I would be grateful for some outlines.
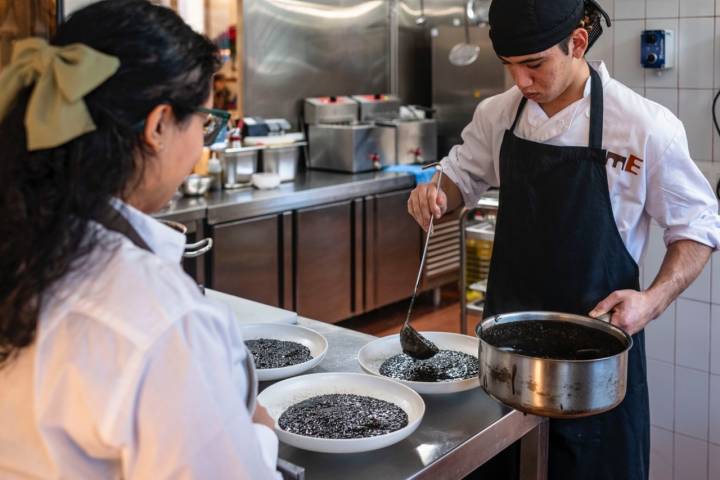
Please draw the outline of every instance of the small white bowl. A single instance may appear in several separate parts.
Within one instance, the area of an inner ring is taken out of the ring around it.
[[[256,340],[261,338],[297,342],[309,348],[312,358],[306,362],[286,367],[262,369],[256,368],[256,374],[259,381],[266,381],[282,379],[298,375],[313,368],[321,362],[328,350],[328,343],[324,336],[308,328],[296,325],[280,324],[250,324],[241,326],[243,340]]]
[[[371,374],[387,378],[380,374],[379,369],[383,362],[394,355],[402,353],[402,349],[400,344],[399,333],[374,340],[362,347],[358,353],[358,360],[363,370]],[[480,386],[479,376],[470,377],[472,378],[434,382],[409,381],[398,379],[392,379],[422,394],[447,394],[469,390]],[[479,352],[479,338],[455,333],[441,332],[419,332],[425,337],[434,343],[442,350],[452,350],[462,352],[477,357]]]
[[[275,430],[280,440],[289,445],[306,450],[328,453],[354,453],[380,449],[404,440],[416,430],[424,416],[425,404],[421,396],[409,388],[385,377],[378,377],[360,373],[319,373],[300,376],[282,381],[272,385],[260,393],[257,399],[266,409],[275,422]],[[331,439],[306,436],[288,432],[278,427],[278,419],[286,409],[295,404],[312,397],[327,394],[353,394],[371,397],[393,403],[404,410],[408,416],[408,425],[399,430],[387,434],[371,437],[355,439]]]
[[[259,189],[273,189],[278,187],[281,182],[281,178],[279,174],[275,173],[256,173],[251,176],[251,181],[254,186]]]

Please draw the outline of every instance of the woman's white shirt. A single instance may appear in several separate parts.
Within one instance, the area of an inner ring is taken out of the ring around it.
[[[279,441],[272,430],[263,425],[254,424],[245,403],[248,392],[248,377],[244,364],[247,353],[233,312],[206,299],[179,266],[186,238],[128,205],[114,203],[155,253],[146,252],[124,237],[97,225],[103,243],[114,243],[115,248],[94,248],[86,269],[67,275],[44,300],[35,341],[0,372],[0,478],[229,478],[252,479],[279,478],[275,469]]]

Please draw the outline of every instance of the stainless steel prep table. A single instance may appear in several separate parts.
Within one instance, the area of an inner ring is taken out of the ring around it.
[[[403,173],[375,172],[352,174],[318,171],[306,171],[298,176],[294,181],[281,184],[278,188],[270,190],[257,190],[251,187],[219,192],[210,192],[206,197],[192,198],[177,198],[155,216],[162,219],[189,222],[206,218],[208,224],[212,225],[223,222],[240,220],[269,214],[367,196],[390,191],[413,187],[415,183],[414,176]]]
[[[421,424],[414,434],[396,445],[372,452],[338,455],[311,452],[280,444],[280,458],[305,468],[305,478],[309,480],[334,479],[350,480],[355,479],[459,479],[470,473],[516,441],[521,439],[521,453],[520,476],[522,480],[543,480],[547,478],[547,421],[543,418],[524,414],[501,405],[479,389],[448,395],[424,395],[426,412]],[[300,318],[299,323],[323,334],[328,340],[329,350],[321,364],[309,373],[348,371],[346,372],[362,372],[357,360],[358,349],[376,337],[321,322]],[[268,386],[269,382],[261,384],[261,389]]]

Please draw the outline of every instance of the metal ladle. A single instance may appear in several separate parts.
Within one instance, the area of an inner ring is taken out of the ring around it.
[[[426,236],[418,273],[415,285],[404,324],[400,332],[400,341],[403,352],[413,358],[422,360],[430,358],[439,352],[439,348],[432,342],[422,335],[409,324],[411,314],[416,298],[427,254],[430,237],[433,231],[434,217],[432,214]],[[434,167],[438,168],[439,172],[436,187],[439,193],[443,174],[443,170],[439,163],[433,163],[422,168],[425,169]]]
[[[422,26],[426,23],[426,19],[424,11],[424,0],[420,0],[420,15],[415,21],[416,25],[421,26]]]
[[[470,43],[469,24],[468,14],[465,5],[463,5],[464,19],[465,42],[456,44],[451,50],[449,54],[449,59],[450,63],[456,66],[466,66],[471,64],[477,60],[480,50],[479,46]]]

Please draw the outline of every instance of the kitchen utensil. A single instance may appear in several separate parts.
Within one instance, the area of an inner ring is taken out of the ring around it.
[[[182,193],[187,196],[202,196],[208,191],[212,183],[212,176],[192,174],[185,178],[181,186]]]
[[[281,182],[281,178],[279,174],[275,173],[254,173],[251,178],[251,183],[257,188],[263,190],[273,189],[278,187]]]
[[[256,173],[258,168],[258,160],[260,147],[235,147],[226,149],[222,152],[223,170],[223,188],[230,189],[238,188],[249,185],[252,174]]]
[[[420,13],[419,17],[415,20],[416,25],[421,26],[425,25],[426,21],[424,6],[424,0],[420,0]]]
[[[317,366],[322,360],[327,352],[328,343],[325,337],[311,329],[296,325],[263,323],[244,325],[240,327],[242,334],[243,340],[269,339],[298,342],[310,349],[310,353],[313,358],[307,362],[280,368],[256,369],[256,375],[259,381],[269,381],[287,378],[301,374]]]
[[[456,44],[451,50],[449,54],[449,59],[450,63],[456,66],[466,66],[471,64],[477,60],[480,50],[479,46],[470,43],[469,24],[467,8],[463,4],[465,40],[464,43]]]
[[[404,324],[400,332],[400,342],[403,352],[414,358],[421,359],[426,359],[431,357],[436,354],[439,350],[437,346],[417,332],[409,323],[423,271],[428,249],[430,237],[432,233],[434,221],[434,216],[431,216],[430,223],[426,235],[425,242],[415,285]],[[438,164],[431,164],[424,168],[434,167],[439,169],[439,173],[436,185],[439,192],[443,173],[442,167]]]
[[[467,16],[470,22],[474,25],[486,25],[489,21],[489,12],[492,1],[490,0],[468,0],[466,7]]]
[[[410,388],[389,379],[360,373],[317,373],[290,378],[272,385],[261,392],[258,397],[258,403],[264,406],[276,423],[275,430],[279,438],[283,443],[306,450],[328,453],[352,453],[369,451],[383,448],[401,441],[411,435],[418,427],[425,413],[425,405],[421,396]],[[408,425],[401,429],[390,433],[373,437],[354,439],[329,439],[304,436],[284,431],[277,426],[277,422],[282,413],[292,405],[312,397],[327,394],[352,394],[372,397],[393,403],[403,409],[408,414]]]
[[[183,255],[184,258],[195,258],[205,254],[213,247],[213,239],[208,237],[194,243],[186,244]],[[160,222],[173,229],[185,235],[187,234],[187,226],[178,222],[167,220],[159,220]]]
[[[604,412],[617,406],[625,397],[627,377],[627,353],[632,346],[632,339],[627,333],[605,321],[580,315],[541,311],[527,311],[492,316],[482,321],[475,329],[481,343],[479,350],[481,384],[486,392],[500,402],[527,413],[551,417],[567,418],[588,416]],[[542,355],[532,354],[531,350],[545,350]]]
[[[269,146],[263,149],[261,153],[262,161],[262,171],[268,173],[275,173],[280,175],[281,182],[290,181],[295,179],[300,159],[301,148],[305,146],[306,142],[299,142],[291,145],[277,146]]]
[[[370,374],[383,377],[379,371],[383,362],[389,358],[402,353],[398,339],[399,335],[395,334],[374,340],[362,347],[358,353],[358,361],[363,370]],[[421,394],[447,394],[469,390],[480,386],[479,378],[474,376],[467,379],[451,380],[439,382],[427,382],[409,381],[398,379],[394,380],[411,388]],[[479,339],[471,336],[445,332],[421,332],[424,337],[431,341],[443,350],[452,350],[462,352],[473,356],[477,356],[479,345]]]

